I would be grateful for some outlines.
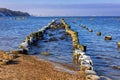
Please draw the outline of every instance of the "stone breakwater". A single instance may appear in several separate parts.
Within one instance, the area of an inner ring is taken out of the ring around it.
[[[82,71],[85,75],[84,79],[87,80],[99,80],[100,78],[101,77],[97,76],[96,72],[94,71],[92,66],[93,64],[91,59],[90,56],[89,56],[85,54],[86,49],[86,45],[85,47],[84,45],[80,44],[78,37],[78,33],[70,29],[70,26],[66,23],[64,19],[61,19],[61,23],[63,24],[66,31],[66,33],[67,33],[71,36],[72,40],[73,52],[73,60],[75,63],[80,65],[80,71]],[[30,35],[26,37],[26,39],[22,41],[22,42],[19,46],[20,49],[22,49],[23,53],[28,54],[31,47],[33,45],[39,40],[41,40],[43,37],[44,32],[48,29],[51,28],[53,28],[54,24],[55,22],[56,24],[56,19],[54,20],[46,26],[45,26],[38,31],[30,34]]]
[[[5,52],[1,50],[0,51],[0,65],[5,65],[11,63],[13,63],[14,59],[17,58],[17,54],[22,54],[20,53],[25,54],[29,54],[30,52],[30,48],[31,50],[32,45],[36,44],[37,41],[42,39],[43,37],[44,32],[48,29],[49,29],[51,25],[53,25],[56,21],[56,19],[54,19],[50,24],[49,22],[47,26],[45,26],[36,32],[32,33],[28,36],[24,39],[26,40],[23,40],[21,44],[19,45],[19,49],[13,50],[8,51],[10,52]]]
[[[43,37],[44,32],[52,26],[50,25],[53,25],[56,21],[56,19],[54,19],[54,21],[53,19],[51,23],[48,23],[48,25],[43,27],[36,32],[31,33],[30,35],[25,38],[25,41],[24,39],[20,45],[19,44],[19,49],[22,49],[22,52],[26,54],[28,54],[30,50],[32,45],[34,45],[37,41],[42,39]]]
[[[99,80],[100,78],[93,69],[92,65],[93,65],[92,61],[90,57],[91,56],[89,56],[85,54],[86,48],[86,46],[80,44],[78,37],[78,33],[70,29],[70,26],[66,23],[64,19],[61,20],[61,21],[64,25],[67,33],[71,36],[72,40],[73,50],[73,58],[74,62],[80,65],[80,71],[83,71],[85,75],[85,80]]]

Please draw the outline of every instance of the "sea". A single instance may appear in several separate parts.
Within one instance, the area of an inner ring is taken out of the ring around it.
[[[22,40],[24,40],[26,36],[27,36],[31,33],[37,31],[41,28],[45,26],[54,19],[57,18],[57,19],[64,18],[66,22],[70,25],[71,29],[78,32],[80,44],[86,45],[87,47],[87,49],[86,54],[90,56],[93,61],[93,66],[98,75],[102,77],[102,76],[107,77],[108,80],[120,80],[120,50],[118,47],[117,43],[120,42],[120,17],[118,16],[79,16],[67,17],[63,16],[65,17],[27,17],[21,18],[17,17],[0,17],[0,50],[9,51],[9,50],[18,49],[19,44],[21,44]],[[51,60],[49,61],[59,62],[67,64],[74,64],[72,58],[72,42],[69,40],[72,40],[68,38],[67,40],[60,41],[52,43],[50,43],[50,42],[46,44],[44,41],[38,42],[39,47],[35,47],[35,50],[33,47],[33,51],[36,50],[35,56],[38,56],[38,58],[44,57],[46,59]],[[38,53],[40,51],[46,51],[46,50],[52,54],[48,57],[43,56]],[[81,25],[85,25],[88,28],[93,30],[93,32],[89,32],[88,30],[82,28]],[[104,40],[105,35],[106,36],[112,36],[112,40]],[[97,36],[96,34],[97,32],[101,32],[101,36]],[[107,79],[103,79],[101,80],[105,80]]]

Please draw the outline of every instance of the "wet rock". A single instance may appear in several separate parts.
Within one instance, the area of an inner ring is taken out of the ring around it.
[[[81,25],[82,28],[86,28],[86,26],[85,25]]]
[[[80,54],[76,54],[74,51],[73,56],[73,61],[77,64],[79,64],[78,61]]]
[[[36,38],[39,40],[41,40],[43,36],[42,32],[40,31],[38,32],[36,32]]]
[[[51,55],[50,54],[49,52],[41,52],[40,54],[47,56]]]
[[[100,77],[96,75],[87,75],[85,80],[100,80]]]
[[[84,72],[88,75],[96,75],[96,72],[92,70],[87,70]]]
[[[83,52],[87,52],[86,51],[87,46],[83,45],[81,45],[81,49]]]
[[[80,63],[79,58],[80,56],[85,54],[85,53],[78,49],[76,49],[75,51],[74,49],[73,56],[73,60],[76,64],[80,64],[81,62]]]
[[[77,49],[74,51],[76,54],[85,55],[85,52],[82,51],[78,49]]]
[[[20,49],[28,49],[29,45],[30,45],[30,41],[28,39],[24,39],[26,40],[23,40],[21,44],[19,46]]]
[[[119,49],[120,47],[120,42],[117,43],[118,47]]]
[[[90,57],[91,56],[85,55],[81,55],[79,58],[79,60],[83,61],[86,60],[91,60],[92,61]]]
[[[90,60],[88,59],[82,59],[84,60],[79,59],[81,65],[85,65],[85,64],[89,65],[93,65],[93,63],[91,59]]]
[[[112,36],[105,36],[104,39],[107,40],[112,40]]]
[[[85,29],[89,31],[89,28],[86,27]]]
[[[54,25],[50,25],[50,28],[56,28],[56,26]]]
[[[97,34],[96,32],[97,36],[101,36],[101,32],[97,32]]]
[[[91,29],[87,30],[90,32],[93,32],[93,30]]]
[[[81,64],[80,67],[80,69],[85,68],[85,70],[93,70],[93,67],[89,64]]]
[[[116,69],[120,70],[120,66],[111,66],[115,69]]]

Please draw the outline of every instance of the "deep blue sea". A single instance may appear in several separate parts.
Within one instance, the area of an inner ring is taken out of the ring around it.
[[[97,74],[101,76],[105,76],[110,78],[113,80],[120,80],[120,70],[113,67],[115,66],[119,66],[120,68],[120,53],[118,48],[117,47],[117,42],[120,41],[120,17],[64,17],[65,21],[72,27],[70,28],[78,32],[80,43],[87,46],[87,50],[86,54],[91,56],[94,65],[94,69],[97,73]],[[36,31],[42,27],[48,24],[53,19],[57,17],[27,17],[23,20],[18,20],[9,18],[10,17],[1,17],[0,20],[0,50],[8,51],[9,50],[13,49],[17,49],[19,44],[25,39],[25,37],[31,33]],[[51,60],[54,60],[62,62],[69,63],[73,63],[72,58],[72,52],[71,47],[63,48],[65,47],[57,47],[61,49],[56,49],[51,51],[55,53],[52,55],[53,56],[48,58]],[[58,42],[60,43],[52,44],[56,46],[53,47],[68,45],[66,46],[71,46],[71,42],[68,43],[70,44],[63,42],[65,43]],[[80,25],[86,25],[89,29],[93,29],[93,32],[90,32],[80,27]],[[104,40],[104,36],[108,36],[106,35],[110,36],[108,35],[112,36],[112,40],[108,41],[106,41]],[[97,36],[96,33],[96,32],[100,31],[102,34],[101,36]],[[41,44],[45,46],[44,43],[41,43]],[[64,50],[66,54],[64,54],[63,56]],[[52,46],[48,46],[46,47],[50,47]],[[51,43],[48,44],[51,45]],[[59,55],[56,54],[59,53]],[[53,59],[51,58],[53,57]]]

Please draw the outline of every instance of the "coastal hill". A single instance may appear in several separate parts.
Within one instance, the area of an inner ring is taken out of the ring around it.
[[[30,14],[26,13],[27,12],[15,11],[4,8],[0,8],[0,16],[30,16]]]

